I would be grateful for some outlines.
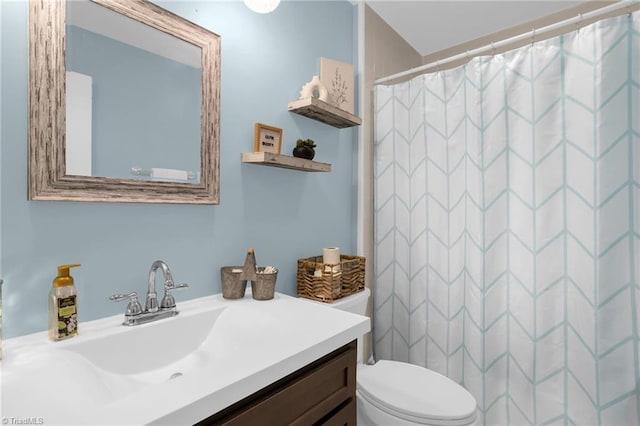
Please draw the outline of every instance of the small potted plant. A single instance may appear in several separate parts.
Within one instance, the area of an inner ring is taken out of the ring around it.
[[[297,139],[296,146],[293,150],[293,156],[295,157],[307,159],[312,160],[315,154],[315,150],[314,149],[316,146],[315,142],[311,139]]]

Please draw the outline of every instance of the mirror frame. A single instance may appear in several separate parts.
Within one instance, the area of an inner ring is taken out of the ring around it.
[[[145,0],[89,0],[102,6],[200,47],[202,52],[201,141],[200,157],[201,175],[199,183],[165,182],[115,178],[65,175],[66,112],[66,58],[65,54],[66,24],[66,0],[29,0],[29,169],[28,200],[65,200],[78,201],[200,204],[219,204],[219,132],[220,78],[220,36]]]

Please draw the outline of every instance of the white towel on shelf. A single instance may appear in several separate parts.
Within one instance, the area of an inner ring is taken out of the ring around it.
[[[184,170],[175,169],[157,168],[150,168],[151,172],[150,176],[154,179],[164,180],[166,179],[170,180],[187,181],[189,180],[188,172]]]

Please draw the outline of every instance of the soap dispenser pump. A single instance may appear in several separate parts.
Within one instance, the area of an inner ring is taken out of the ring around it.
[[[70,268],[82,266],[79,264],[58,265],[58,275],[53,281],[51,290],[49,294],[49,338],[54,341],[62,340],[78,335],[77,300],[77,291],[73,278],[69,272]]]

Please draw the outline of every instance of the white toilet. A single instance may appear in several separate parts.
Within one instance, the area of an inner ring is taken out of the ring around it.
[[[358,342],[357,397],[357,407],[358,425],[412,425],[465,426],[474,425],[477,417],[475,398],[465,389],[450,379],[438,373],[422,367],[402,362],[382,360],[372,365],[362,363],[362,346],[360,338]],[[330,304],[319,302],[313,302],[365,316],[367,304],[371,291],[367,288],[365,290],[338,300]]]

